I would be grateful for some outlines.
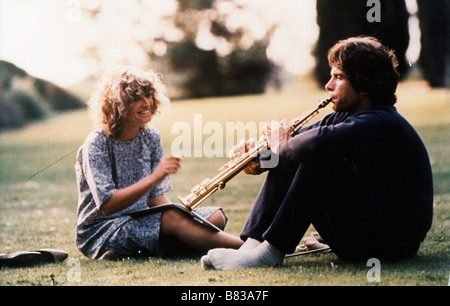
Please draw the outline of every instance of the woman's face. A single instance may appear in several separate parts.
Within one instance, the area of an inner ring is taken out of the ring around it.
[[[154,112],[154,100],[152,94],[147,94],[140,99],[134,102],[131,106],[129,110],[127,119],[128,123],[131,123],[135,125],[140,126],[148,124],[151,120],[153,116]]]

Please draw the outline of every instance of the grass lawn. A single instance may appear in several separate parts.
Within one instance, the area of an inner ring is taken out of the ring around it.
[[[449,281],[449,267],[450,165],[450,113],[449,90],[430,90],[421,82],[400,84],[398,109],[415,126],[428,148],[434,170],[435,204],[434,223],[416,258],[395,263],[381,263],[380,282],[369,282],[367,276],[371,268],[364,263],[357,264],[341,261],[332,253],[310,255],[286,259],[283,268],[258,268],[230,271],[202,271],[198,258],[127,260],[116,262],[104,262],[87,259],[75,248],[74,235],[76,220],[77,193],[74,169],[76,151],[92,128],[86,110],[61,114],[46,121],[33,124],[23,129],[0,133],[0,253],[47,248],[63,249],[69,253],[69,258],[65,262],[28,268],[0,268],[0,285],[147,285],[174,286],[195,285],[202,286],[269,285],[447,285]],[[171,144],[178,135],[171,132],[175,122],[186,122],[193,128],[194,114],[202,114],[203,126],[211,122],[226,126],[226,122],[264,122],[272,119],[293,118],[304,111],[314,107],[320,98],[326,97],[326,93],[320,90],[304,88],[282,93],[269,93],[265,95],[180,101],[173,102],[153,123],[161,132],[166,153],[171,152]],[[249,177],[242,174],[231,180],[226,188],[210,197],[203,206],[222,206],[228,214],[229,222],[226,231],[238,235],[265,176]],[[208,158],[203,153],[201,157],[185,157],[182,170],[172,178],[176,190],[169,195],[175,202],[177,195],[186,195],[192,187],[204,179],[215,175],[218,168],[227,162],[227,157]],[[200,133],[204,141],[211,135],[192,129],[192,141],[195,133]],[[332,110],[329,106],[314,121]],[[224,141],[234,136],[227,132]]]

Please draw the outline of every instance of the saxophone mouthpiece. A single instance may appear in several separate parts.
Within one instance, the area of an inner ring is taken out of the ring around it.
[[[319,107],[319,108],[323,108],[327,106],[328,104],[332,102],[332,98],[327,98],[320,102]]]

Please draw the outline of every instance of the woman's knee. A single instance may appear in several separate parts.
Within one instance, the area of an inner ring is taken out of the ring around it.
[[[161,235],[176,235],[178,230],[184,230],[186,227],[186,222],[193,221],[182,212],[175,209],[168,209],[162,213],[161,222]],[[219,228],[223,230],[225,227],[227,220],[225,214],[220,210],[216,210],[211,216],[208,220],[210,222]]]
[[[224,229],[227,221],[225,214],[220,210],[218,210],[213,213],[213,215],[207,220],[222,230]]]

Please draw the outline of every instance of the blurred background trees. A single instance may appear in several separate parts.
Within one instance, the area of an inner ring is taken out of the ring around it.
[[[244,15],[248,14],[245,7],[232,1],[203,0],[199,1],[187,0],[178,0],[178,8],[174,17],[174,25],[183,32],[183,37],[180,41],[168,42],[168,60],[173,73],[178,75],[183,96],[188,97],[200,97],[264,93],[267,84],[276,68],[269,59],[266,52],[275,25],[270,26],[269,31],[265,32],[263,37],[256,38],[250,29],[239,23],[229,24],[231,15]]]
[[[354,36],[365,35],[373,36],[377,38],[390,48],[396,50],[396,55],[399,61],[399,71],[404,77],[409,67],[406,57],[406,51],[408,47],[410,39],[408,25],[409,14],[404,0],[380,0],[380,16],[381,22],[369,22],[367,18],[367,13],[371,6],[367,7],[367,0],[317,0],[317,22],[320,29],[319,36],[314,52],[316,60],[315,75],[321,85],[325,85],[329,78],[329,70],[327,56],[328,50],[339,40]]]
[[[283,82],[280,76],[288,75],[287,70],[286,53],[280,54],[284,61],[274,61],[277,55],[270,47],[290,44],[294,35],[303,38],[309,34],[315,35],[316,29],[303,28],[293,31],[294,23],[277,24],[287,11],[294,9],[300,10],[306,6],[293,1],[274,2],[253,0],[164,0],[159,1],[141,0],[118,1],[92,0],[79,3],[84,26],[90,26],[91,31],[84,32],[82,37],[89,37],[83,48],[83,57],[90,62],[89,69],[100,72],[111,69],[113,64],[125,64],[149,67],[163,74],[165,83],[169,86],[171,98],[195,98],[213,96],[256,94],[263,93],[269,85],[278,89]],[[329,69],[326,56],[329,48],[340,39],[360,35],[373,35],[396,51],[400,65],[399,69],[404,79],[412,71],[427,81],[433,87],[450,87],[450,2],[446,0],[316,0],[316,19],[319,30],[316,43],[309,41],[315,61],[311,74],[321,87],[329,80]],[[0,61],[0,128],[19,127],[31,120],[42,119],[55,112],[85,106],[80,100],[56,85],[41,79],[30,76],[25,71],[11,63]],[[419,24],[421,49],[417,53],[417,62],[410,63],[407,57],[412,19]],[[368,13],[375,3],[379,3],[379,20],[369,20]],[[90,92],[95,80],[91,77],[86,79],[78,92]],[[313,7],[309,6],[307,11],[298,12],[298,18],[305,17]],[[304,54],[293,56],[298,58],[298,62],[307,61]],[[288,16],[297,18],[297,11]],[[282,27],[285,32],[280,38],[279,34]]]
[[[439,87],[450,86],[450,1],[446,0],[435,0],[431,1],[417,0],[418,8],[418,16],[420,21],[421,39],[421,51],[419,60],[419,64],[422,69],[423,76],[429,83],[433,87]]]
[[[316,61],[314,73],[319,83],[324,86],[329,77],[329,69],[326,57],[328,49],[337,41],[351,36],[370,35],[379,39],[386,45],[396,51],[396,55],[399,61],[399,71],[404,78],[411,66],[406,57],[406,53],[410,39],[408,23],[410,16],[404,0],[379,0],[380,6],[380,22],[368,22],[366,14],[371,7],[366,0],[317,0],[317,22],[320,29],[319,37],[314,50]],[[421,51],[419,61],[419,65],[424,78],[434,87],[444,87],[447,79],[447,86],[450,81],[450,44],[449,40],[450,12],[450,5],[448,0],[435,0],[431,1],[417,0],[418,12],[421,34]]]
[[[43,119],[50,115],[61,111],[81,108],[85,107],[85,103],[81,99],[62,88],[48,81],[31,76],[27,72],[11,63],[0,60],[0,130],[12,128],[20,128],[33,121]]]
[[[150,18],[147,12],[151,9],[145,1],[141,0],[126,1],[126,7],[118,7],[124,18],[129,18],[131,24],[127,30],[131,33],[141,33],[133,40],[145,53],[152,68],[164,74],[166,82],[172,86],[176,85],[171,92],[173,96],[186,98],[263,93],[267,85],[276,75],[277,68],[268,57],[266,52],[276,25],[266,23],[261,16],[237,0],[175,0],[176,7],[174,11],[169,10],[158,18],[158,31],[146,25],[146,19]],[[98,19],[107,11],[101,1],[98,5],[85,8],[92,19]],[[101,61],[98,45],[92,45],[86,54]],[[132,17],[125,11],[133,6],[138,8]],[[249,20],[254,20],[255,24],[250,24]]]
[[[173,96],[186,98],[263,93],[270,82],[277,87],[281,84],[278,75],[282,68],[276,65],[267,55],[268,48],[278,25],[267,22],[250,8],[247,1],[235,0],[174,0],[174,9],[159,17],[159,33],[147,27],[148,31],[146,36],[145,20],[147,15],[144,0],[127,1],[127,6],[137,5],[142,8],[134,16],[124,15],[124,18],[131,18],[133,26],[129,30],[134,33],[137,28],[141,34],[139,39],[134,39],[146,55],[154,69],[162,72],[171,86],[176,85],[175,90],[171,90]],[[329,69],[326,55],[330,47],[339,40],[352,36],[370,35],[380,39],[383,43],[396,51],[402,78],[406,77],[415,63],[410,63],[406,55],[410,42],[410,30],[411,14],[404,0],[316,0],[317,24],[319,28],[318,39],[312,51],[316,62],[313,72],[314,77],[319,85],[323,86],[329,79]],[[422,76],[434,87],[448,86],[450,82],[449,0],[416,0],[414,5],[418,8],[413,17],[420,19],[421,41],[422,46],[418,63]],[[379,4],[379,22],[368,19],[368,13],[375,3]],[[98,5],[87,10],[94,17],[103,12],[102,1],[97,1]],[[94,45],[91,51],[97,49]]]

